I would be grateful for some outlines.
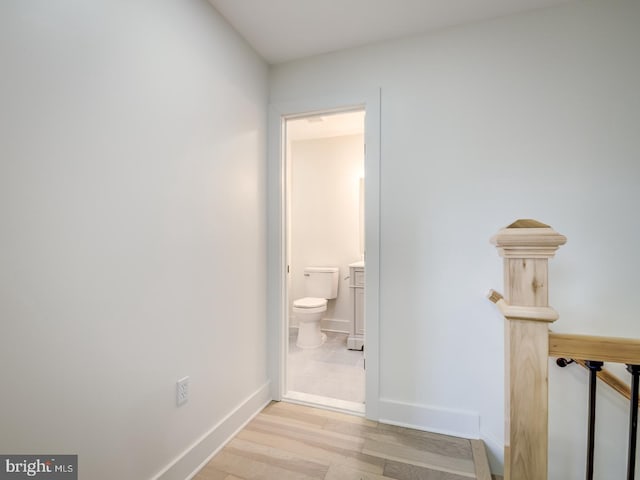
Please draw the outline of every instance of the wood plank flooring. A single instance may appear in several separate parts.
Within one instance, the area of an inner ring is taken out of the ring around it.
[[[464,439],[381,424],[359,417],[283,402],[272,402],[241,431],[195,476],[194,480],[374,480],[491,480],[485,458],[474,466],[474,457],[484,456],[484,446],[476,444],[472,449],[472,441]]]

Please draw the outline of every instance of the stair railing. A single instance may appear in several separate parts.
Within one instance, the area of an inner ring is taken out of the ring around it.
[[[596,378],[601,378],[630,399],[630,418],[628,480],[634,479],[640,366],[640,341],[635,340],[550,333],[549,326],[559,316],[548,304],[548,260],[554,256],[557,249],[566,242],[566,238],[547,225],[534,220],[518,220],[497,233],[492,239],[504,261],[504,296],[492,290],[488,298],[496,304],[505,318],[505,441],[504,458],[505,480],[548,480],[548,357],[558,357],[558,365],[566,365],[575,361],[590,370],[589,392],[590,402],[587,466],[587,480],[593,476],[593,449],[595,430]],[[632,389],[601,366],[606,361],[627,364],[632,377]]]
[[[636,446],[638,414],[638,396],[640,369],[640,341],[631,339],[622,338],[561,334],[549,332],[549,355],[558,358],[556,362],[561,368],[573,362],[584,366],[590,370],[589,391],[589,409],[587,459],[587,480],[592,480],[593,476],[595,427],[596,381],[599,377],[630,400],[627,480],[635,480]],[[632,380],[630,388],[613,374],[602,368],[605,361],[609,362],[626,364]]]

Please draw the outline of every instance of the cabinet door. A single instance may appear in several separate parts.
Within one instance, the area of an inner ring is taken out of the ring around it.
[[[354,292],[355,298],[354,297],[355,330],[356,335],[364,335],[364,327],[365,329],[364,320],[364,288],[354,288]]]

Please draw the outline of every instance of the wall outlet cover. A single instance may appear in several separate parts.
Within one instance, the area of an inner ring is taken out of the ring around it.
[[[177,381],[176,386],[176,398],[177,406],[181,406],[187,402],[189,397],[189,377],[185,376]]]

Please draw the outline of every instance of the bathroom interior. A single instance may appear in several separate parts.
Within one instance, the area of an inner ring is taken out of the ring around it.
[[[286,120],[286,199],[288,276],[287,281],[288,327],[285,399],[362,414],[365,410],[364,305],[365,284],[364,242],[364,109],[334,113],[316,114]]]

